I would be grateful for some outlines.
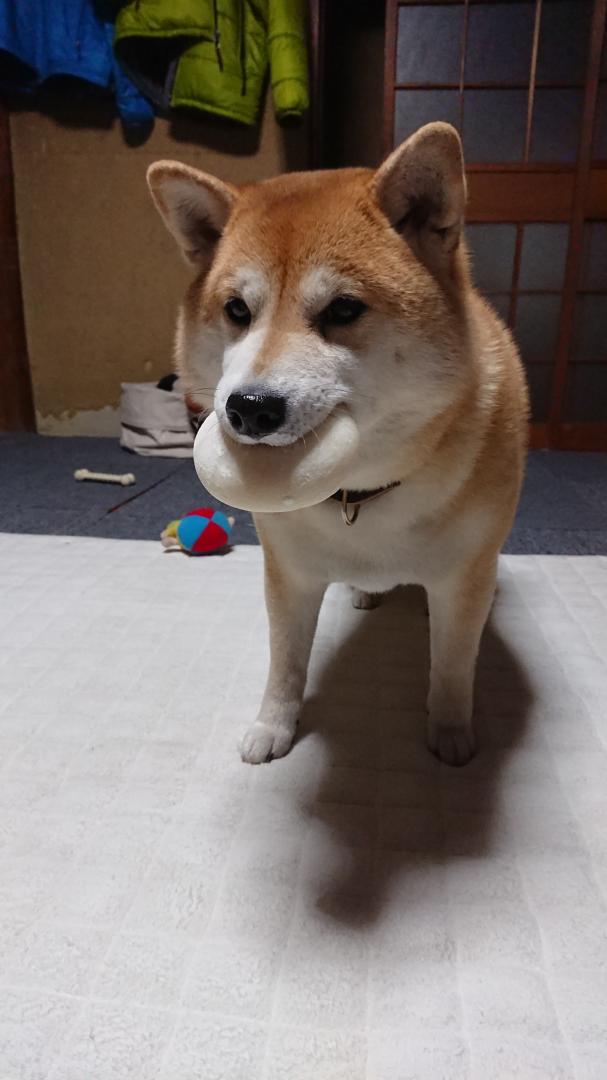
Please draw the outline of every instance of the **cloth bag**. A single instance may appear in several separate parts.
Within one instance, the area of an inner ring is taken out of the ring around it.
[[[192,457],[194,436],[183,394],[177,388],[169,391],[160,389],[153,383],[123,383],[121,389],[120,417],[121,427],[120,446],[143,456]]]

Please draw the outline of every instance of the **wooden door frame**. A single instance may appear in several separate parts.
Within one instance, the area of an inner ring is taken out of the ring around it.
[[[36,423],[25,328],[19,259],[11,144],[9,108],[0,100],[0,432],[36,431]]]
[[[562,420],[567,378],[569,372],[571,344],[574,329],[575,309],[582,267],[583,236],[586,219],[589,215],[589,198],[592,167],[593,141],[607,9],[607,0],[595,0],[591,24],[579,148],[569,232],[569,241],[563,287],[563,300],[556,352],[548,426],[548,445],[561,445],[561,436],[565,434],[563,428],[577,428],[583,425],[567,425]],[[593,425],[603,449],[607,448],[607,423]],[[601,186],[604,203],[607,173],[602,169],[603,182]],[[604,205],[601,217],[607,217]],[[593,443],[587,448],[595,448]]]
[[[311,90],[310,99],[310,168],[315,169],[323,168],[324,121],[324,84],[325,47],[327,12],[326,0],[309,0],[310,81]]]

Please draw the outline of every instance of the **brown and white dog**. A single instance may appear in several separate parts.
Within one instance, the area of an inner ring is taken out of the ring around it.
[[[362,500],[357,523],[348,528],[335,498],[292,512],[255,514],[255,523],[265,553],[266,599],[270,626],[271,666],[261,710],[240,743],[243,760],[256,763],[287,754],[294,738],[320,603],[329,582],[353,585],[356,606],[371,607],[376,595],[408,582],[425,586],[429,604],[431,655],[428,743],[440,759],[456,766],[467,762],[475,749],[472,719],[474,670],[480,638],[494,596],[497,556],[511,525],[522,480],[527,428],[527,394],[521,363],[509,332],[471,284],[463,232],[466,191],[460,139],[451,126],[437,122],[421,129],[391,154],[376,172],[360,168],[291,174],[238,188],[179,163],[161,161],[150,168],[148,178],[153,198],[168,227],[197,273],[181,308],[177,336],[177,363],[195,400],[213,405],[219,422],[234,442],[284,447],[313,433],[336,408],[346,410],[357,426],[360,446],[339,480],[349,520]]]

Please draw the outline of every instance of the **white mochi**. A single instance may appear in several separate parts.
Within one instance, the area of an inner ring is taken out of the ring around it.
[[[344,470],[358,447],[358,430],[350,415],[338,407],[315,431],[287,446],[239,443],[224,431],[214,411],[204,422],[196,435],[193,454],[196,471],[201,482],[213,496],[231,506],[249,511],[274,513],[299,509],[319,503],[329,497],[341,486]]]

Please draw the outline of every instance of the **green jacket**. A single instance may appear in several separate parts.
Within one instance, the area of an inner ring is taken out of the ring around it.
[[[116,20],[115,50],[125,69],[147,96],[160,107],[177,106],[193,107],[249,124],[256,122],[268,64],[276,112],[279,118],[302,115],[309,105],[304,0],[134,0],[119,9]]]

